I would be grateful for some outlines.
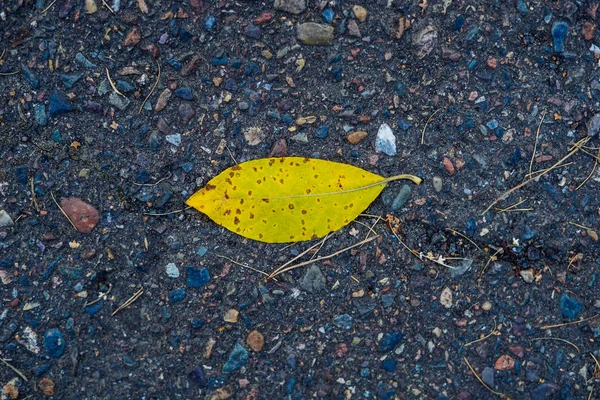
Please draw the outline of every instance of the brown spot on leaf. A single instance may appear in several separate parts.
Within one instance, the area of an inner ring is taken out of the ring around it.
[[[303,209],[302,211],[301,209],[301,213],[304,215],[307,214],[307,211]]]
[[[234,224],[237,225],[241,222],[240,221],[238,217],[236,216],[234,219]]]
[[[242,213],[240,209],[236,209],[236,213],[237,215],[241,215],[241,213]]]
[[[250,212],[249,214],[249,218],[252,219],[254,219],[254,214]]]
[[[248,196],[251,196],[252,195],[252,191],[250,189],[248,192]]]
[[[216,187],[215,185],[207,184],[205,184],[207,185],[203,188],[208,191],[210,190],[214,190]]]
[[[266,203],[269,203],[270,200],[267,198],[263,198],[262,201]]]
[[[242,169],[239,165],[236,165],[230,168],[234,171],[238,171]]]
[[[288,204],[289,209],[292,210],[295,208],[293,204]]]

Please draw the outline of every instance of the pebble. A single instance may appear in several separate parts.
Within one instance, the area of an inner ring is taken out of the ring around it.
[[[302,13],[306,10],[307,6],[307,0],[274,0],[274,9],[276,10],[298,15]]]
[[[396,155],[396,139],[391,128],[385,123],[380,126],[377,135],[375,145],[375,149],[378,154],[382,152],[390,156]]]
[[[66,98],[62,93],[55,93],[49,96],[49,113],[50,117],[54,117],[60,114],[66,112],[74,110]]]
[[[346,137],[346,138],[349,143],[353,144],[357,144],[361,141],[368,136],[368,133],[364,131],[355,131],[351,133]]]
[[[494,386],[494,369],[490,367],[485,367],[482,372],[481,375],[482,380],[489,386],[493,388]]]
[[[525,282],[528,283],[533,283],[535,278],[534,273],[534,269],[530,268],[529,269],[523,270],[520,271],[520,275]]]
[[[563,53],[565,50],[565,41],[568,31],[568,25],[566,22],[558,21],[553,24],[551,32],[553,40],[554,47],[554,51],[558,53]]]
[[[333,324],[339,328],[347,330],[351,328],[353,324],[353,319],[350,315],[346,314],[342,314],[342,315],[335,316],[333,320]]]
[[[396,211],[400,209],[407,203],[411,196],[411,189],[410,185],[406,184],[404,184],[394,199],[392,203],[392,210]]]
[[[396,332],[390,332],[385,334],[382,339],[379,345],[379,352],[387,352],[393,350],[396,346],[402,340],[404,335],[398,331]]]
[[[63,210],[67,215],[71,221],[80,232],[89,233],[92,231],[99,221],[100,215],[97,209],[93,206],[85,202],[78,198],[73,197],[62,199],[60,203]]]
[[[184,124],[186,124],[195,116],[196,112],[192,105],[188,103],[184,103],[180,105],[178,109],[178,113],[182,120]]]
[[[175,95],[180,98],[190,101],[193,100],[193,96],[192,91],[190,87],[181,87],[176,90]]]
[[[442,164],[448,173],[449,175],[453,175],[455,171],[455,168],[452,162],[448,157],[444,157],[442,161]]]
[[[183,268],[185,268],[187,275],[187,279],[186,284],[191,287],[202,287],[206,285],[210,280],[210,276],[209,272],[206,268],[198,269],[191,266],[187,266]],[[200,249],[198,253],[200,256]]]
[[[98,9],[97,6],[96,2],[93,0],[85,0],[85,7],[86,11],[88,14],[92,14],[96,13]]]
[[[325,22],[329,24],[331,24],[335,15],[334,11],[330,8],[326,8],[322,13],[322,17]]]
[[[494,365],[494,369],[496,370],[503,371],[510,370],[514,369],[515,363],[514,359],[508,355],[502,355],[495,361]]]
[[[588,121],[587,126],[587,135],[591,137],[593,137],[597,135],[600,130],[600,114],[596,114]]]
[[[226,322],[233,323],[237,323],[239,316],[239,311],[234,309],[229,309],[224,315],[223,320]]]
[[[130,103],[130,101],[128,98],[121,96],[114,92],[112,92],[109,96],[109,104],[110,104],[122,111],[126,109]]]
[[[43,345],[45,350],[46,354],[52,358],[57,358],[63,355],[66,345],[65,340],[61,331],[55,328],[51,328],[46,331],[44,335]]]
[[[168,101],[172,95],[171,89],[165,88],[161,93],[158,98],[155,107],[155,111],[158,112],[162,110],[167,106],[168,102]]]
[[[61,82],[65,85],[66,88],[72,88],[76,82],[80,80],[83,75],[81,74],[60,74],[60,78]]]
[[[174,145],[175,146],[180,146],[181,144],[181,135],[179,134],[174,134],[170,135],[166,135],[165,137],[166,141]]]
[[[135,87],[128,82],[126,81],[121,80],[117,80],[116,85],[117,89],[122,93],[129,93],[135,90]]]
[[[169,298],[170,303],[175,303],[180,302],[185,299],[186,293],[186,289],[184,288],[179,288],[174,290],[170,293]]]
[[[315,132],[315,136],[318,138],[323,139],[327,138],[328,134],[329,128],[328,126],[322,125],[317,128]]]
[[[356,20],[352,19],[353,20],[349,20],[347,26],[348,30],[348,34],[353,37],[358,37],[359,39],[362,35],[357,23]]]
[[[47,377],[43,377],[38,384],[38,387],[42,393],[46,396],[54,396],[55,394],[55,382],[51,379]]]
[[[228,359],[222,369],[223,374],[228,374],[235,371],[248,364],[249,357],[248,352],[240,343],[236,343],[230,354]]]
[[[264,140],[266,136],[261,127],[250,127],[245,130],[244,131],[244,137],[246,140],[248,145],[253,146],[255,146],[259,144]]]
[[[260,27],[251,23],[246,26],[246,27],[244,31],[245,36],[246,36],[252,39],[259,40],[261,39],[262,35],[262,31]]]
[[[24,66],[22,66],[21,71],[23,74],[26,80],[31,86],[31,87],[35,89],[39,87],[39,80],[32,70]]]
[[[581,311],[583,307],[582,303],[576,300],[571,298],[567,293],[563,293],[560,298],[559,302],[563,316],[570,319],[573,319],[577,317]]]
[[[442,189],[443,187],[443,183],[442,178],[438,176],[434,176],[432,180],[432,183],[435,191],[439,193]]]
[[[485,311],[490,311],[492,308],[492,303],[489,301],[485,301],[482,306],[482,309]]]
[[[34,112],[34,117],[36,121],[37,124],[41,126],[45,126],[47,124],[48,118],[46,113],[45,106],[42,104],[34,104],[33,108]]]
[[[359,5],[354,5],[352,8],[353,13],[356,18],[361,22],[365,22],[368,13],[367,9]]]
[[[205,19],[204,24],[206,30],[210,31],[215,27],[216,23],[216,18],[212,15],[210,15]]]
[[[248,335],[246,339],[247,344],[252,350],[256,352],[260,352],[262,349],[264,345],[264,336],[259,332],[255,330],[252,330]]]
[[[312,264],[307,270],[304,275],[300,282],[300,286],[309,293],[318,292],[326,289],[326,280],[321,271],[319,267],[314,264]]]
[[[397,362],[396,360],[388,357],[383,361],[381,366],[382,368],[383,369],[388,372],[395,372],[396,368]]]
[[[333,36],[334,28],[328,25],[311,22],[307,22],[301,24],[297,26],[297,39],[304,44],[309,45],[331,45],[333,41]]]
[[[97,67],[96,65],[91,62],[81,53],[77,53],[75,57],[76,62],[77,62],[82,66],[85,68],[89,69],[93,69]]]
[[[173,278],[177,278],[180,276],[180,272],[176,265],[173,263],[168,263],[165,268],[166,272],[168,277]]]
[[[14,225],[14,223],[12,219],[8,213],[3,209],[1,210],[0,211],[0,227],[8,227]]]
[[[530,396],[531,400],[546,400],[553,399],[555,394],[560,391],[560,386],[549,382],[547,382],[540,385],[531,391]]]

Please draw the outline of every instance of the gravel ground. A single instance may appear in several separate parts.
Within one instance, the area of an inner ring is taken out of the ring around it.
[[[586,1],[340,1],[331,0],[220,1],[8,0],[0,3],[0,341],[2,399],[53,398],[68,399],[306,398],[439,399],[600,399],[600,300],[597,277],[600,264],[599,138],[600,41],[595,29],[597,3]],[[285,155],[318,158],[351,164],[386,177],[403,173],[421,176],[423,184],[390,183],[362,216],[325,240],[290,245],[257,243],[227,231],[183,202],[221,171],[242,161]],[[335,253],[376,232],[378,239],[266,281],[256,269],[269,272],[300,255],[298,262]],[[317,243],[318,253],[302,253]]]

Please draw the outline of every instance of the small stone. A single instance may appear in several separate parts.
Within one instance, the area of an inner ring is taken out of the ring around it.
[[[368,13],[366,8],[363,7],[359,5],[354,5],[352,8],[355,17],[361,22],[365,22]]]
[[[591,137],[596,136],[600,130],[600,114],[596,114],[588,121],[587,126],[587,135]]]
[[[54,117],[59,114],[73,110],[73,108],[68,102],[65,96],[61,93],[55,93],[50,96],[49,101],[49,113],[50,117]]]
[[[343,329],[347,330],[351,328],[353,324],[353,319],[350,315],[346,314],[342,314],[344,315],[339,315],[333,318],[333,324],[342,329]]]
[[[8,213],[3,209],[1,210],[0,211],[0,227],[8,227],[14,225],[14,223],[12,219]]]
[[[138,44],[141,39],[141,34],[138,29],[137,27],[133,27],[127,34],[123,44],[125,45],[123,46],[133,46],[137,44]]]
[[[126,109],[130,103],[130,101],[128,98],[121,96],[114,92],[112,92],[109,96],[109,104],[110,104],[122,111]]]
[[[38,386],[41,392],[46,396],[54,396],[55,394],[55,384],[53,380],[47,377],[43,377],[38,384]]]
[[[196,113],[194,108],[188,103],[184,103],[180,105],[178,109],[178,113],[182,120],[184,124],[186,124],[194,117]]]
[[[568,24],[562,21],[558,21],[553,24],[551,31],[554,45],[554,51],[558,53],[563,53],[565,50],[565,41],[568,31]]]
[[[350,21],[349,19],[347,26],[348,30],[348,34],[353,37],[356,37],[360,38],[362,36],[356,20],[352,19]]]
[[[249,347],[256,352],[260,352],[262,349],[264,345],[264,336],[259,332],[255,330],[254,330],[249,333],[247,337],[246,342]]]
[[[177,97],[190,101],[193,100],[193,96],[192,91],[190,87],[182,87],[177,89],[175,93]]]
[[[432,183],[435,191],[439,193],[442,189],[443,187],[443,183],[442,178],[438,176],[434,176],[432,180]]]
[[[226,374],[233,372],[248,364],[249,357],[248,352],[243,346],[237,343],[232,350],[227,361],[223,367],[222,372]]]
[[[85,0],[85,7],[86,11],[88,14],[92,14],[96,13],[98,8],[97,7],[96,2],[93,0]]]
[[[116,82],[116,86],[118,90],[122,93],[129,93],[135,90],[135,87],[128,82],[127,81],[119,80]]]
[[[290,138],[292,140],[298,143],[300,143],[304,144],[308,143],[308,138],[305,132],[300,132]]]
[[[31,87],[35,89],[39,87],[39,80],[32,70],[28,67],[22,66],[21,71],[27,81],[31,86]]]
[[[224,321],[227,322],[232,323],[236,323],[238,320],[239,315],[239,311],[238,311],[234,309],[229,309],[225,314],[223,318]]]
[[[17,400],[19,397],[19,383],[20,383],[18,378],[14,378],[9,381],[2,387],[2,391],[0,393],[0,398],[3,400]]]
[[[396,368],[397,362],[395,359],[387,357],[384,361],[383,361],[381,366],[382,368],[383,369],[388,372],[395,372]]]
[[[307,0],[274,0],[274,9],[276,10],[298,15],[305,11],[307,7]]]
[[[36,121],[37,124],[41,126],[45,126],[47,124],[48,118],[46,113],[45,106],[42,104],[34,104],[33,108],[34,112],[34,117]]]
[[[186,295],[186,289],[184,288],[179,288],[174,290],[170,293],[169,298],[170,303],[175,303],[183,301]]]
[[[577,317],[581,311],[583,307],[582,303],[576,300],[571,298],[568,294],[564,293],[561,296],[559,301],[562,313],[566,318],[573,319]]]
[[[204,23],[206,30],[210,31],[215,27],[216,23],[216,19],[213,15],[209,15],[206,19]]]
[[[592,23],[588,21],[589,22],[585,22],[582,28],[582,34],[585,40],[591,40],[594,38],[595,30],[595,24]]]
[[[392,203],[392,210],[396,211],[400,209],[407,203],[411,196],[411,188],[408,184],[404,184],[406,185],[403,185],[398,193],[394,199]]]
[[[202,287],[207,284],[210,280],[210,276],[209,272],[206,268],[198,269],[191,266],[186,266],[185,269],[187,273],[187,279],[186,284],[191,287]],[[202,255],[200,250],[196,253],[201,256],[205,254],[207,250],[207,248]]]
[[[349,141],[348,142],[354,145],[359,143],[361,141],[368,136],[368,133],[364,131],[355,131],[351,133],[345,138]]]
[[[244,136],[249,146],[255,146],[259,144],[264,140],[266,136],[261,127],[248,127],[244,132]]]
[[[442,161],[442,164],[448,173],[449,175],[453,175],[455,171],[455,168],[452,162],[448,157],[444,157]]]
[[[525,282],[528,283],[533,283],[535,279],[534,270],[535,269],[530,268],[529,269],[523,270],[520,271],[520,275]]]
[[[403,336],[402,332],[396,331],[398,332],[390,332],[385,334],[382,339],[379,345],[379,352],[385,353],[394,349],[398,343],[402,340]]]
[[[332,26],[310,22],[305,23],[297,25],[297,39],[304,44],[309,45],[331,45],[333,41],[333,35],[334,29]]]
[[[532,390],[530,394],[531,400],[546,400],[553,399],[555,394],[560,391],[560,386],[549,382],[547,382],[540,385],[533,390]]]
[[[482,309],[485,311],[490,311],[492,308],[492,303],[489,301],[485,301],[482,306]]]
[[[192,56],[190,60],[188,60],[181,70],[181,76],[186,77],[184,76],[189,76],[195,73],[199,66],[203,63],[203,59],[200,55],[196,54],[197,55]]]
[[[171,89],[165,88],[161,93],[158,98],[155,107],[155,111],[158,111],[157,112],[162,110],[167,106],[168,102],[168,101],[172,95]]]
[[[316,292],[320,291],[325,290],[326,286],[326,280],[318,266],[312,264],[307,270],[305,274],[300,282],[301,287],[308,292]]]
[[[329,24],[331,24],[335,15],[334,11],[330,8],[327,8],[321,13],[323,20]]]
[[[180,276],[180,272],[176,265],[173,263],[168,263],[165,268],[166,272],[168,277],[173,278],[177,278]]]
[[[97,67],[95,64],[90,61],[81,53],[77,53],[75,57],[76,62],[77,62],[82,66],[85,68],[89,69],[93,69]]]
[[[396,155],[396,139],[391,128],[385,123],[380,126],[377,135],[375,145],[375,149],[378,154],[382,152],[390,156]]]
[[[482,380],[490,387],[494,387],[494,369],[490,367],[485,367],[482,372],[481,375]]]
[[[514,368],[515,362],[513,358],[508,355],[502,355],[495,361],[494,365],[494,369],[497,370],[502,371],[511,370]]]
[[[97,224],[100,218],[100,214],[96,208],[78,198],[71,197],[73,198],[65,198],[61,200],[61,207],[71,221],[80,232],[86,233],[90,233]]]
[[[440,303],[446,308],[451,308],[453,303],[453,295],[451,290],[447,287],[446,288],[445,287],[440,295]]]
[[[324,125],[320,126],[319,126],[315,132],[315,136],[318,138],[323,139],[327,138],[328,134],[329,127]]]
[[[166,135],[166,138],[165,136],[166,141],[174,145],[175,146],[180,146],[181,144],[181,135],[179,134],[173,134],[171,135]]]
[[[282,138],[282,139],[276,141],[271,150],[269,154],[269,157],[283,157],[287,155],[287,144],[286,140]]]
[[[245,36],[256,40],[260,40],[262,36],[262,32],[260,27],[251,23],[247,25],[244,31]]]
[[[44,342],[43,340],[44,349],[48,356],[53,358],[57,358],[61,356],[64,352],[66,344],[64,338],[62,334],[59,330],[55,328],[51,328],[46,331],[44,335]]]

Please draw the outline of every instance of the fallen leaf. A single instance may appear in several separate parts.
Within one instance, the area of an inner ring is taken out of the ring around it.
[[[218,224],[245,237],[269,243],[297,242],[319,238],[348,224],[367,208],[389,182],[400,179],[408,179],[419,185],[422,179],[409,175],[400,175],[386,178],[350,165],[316,159],[292,157],[258,159],[239,164],[227,169],[208,182],[206,186],[190,197],[185,203],[205,214]]]

